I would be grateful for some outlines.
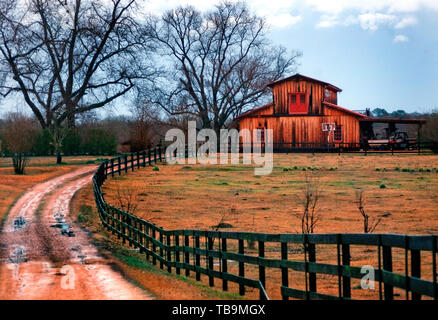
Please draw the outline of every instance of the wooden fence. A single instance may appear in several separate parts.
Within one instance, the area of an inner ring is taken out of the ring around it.
[[[201,275],[207,276],[210,287],[215,285],[215,279],[221,279],[223,290],[227,291],[229,282],[238,283],[239,295],[244,295],[246,287],[251,287],[259,290],[260,299],[269,299],[266,290],[266,269],[276,269],[281,271],[281,285],[276,289],[281,291],[282,298],[286,300],[290,297],[301,299],[352,299],[352,279],[361,279],[365,276],[361,267],[351,265],[351,246],[365,246],[374,248],[378,263],[375,267],[375,281],[379,299],[393,300],[395,287],[405,291],[407,299],[420,299],[424,296],[438,299],[436,255],[438,242],[437,235],[423,236],[415,236],[384,234],[273,234],[188,230],[166,230],[106,203],[101,188],[107,178],[165,161],[165,153],[159,148],[122,156],[105,161],[100,165],[93,178],[94,192],[97,208],[103,225],[121,240],[143,253],[146,259],[168,271],[188,276],[193,272],[197,281],[201,280]],[[337,280],[337,294],[329,294],[318,292],[319,275],[330,275]],[[317,262],[317,246],[332,246],[336,251],[336,264]],[[404,274],[392,271],[401,267],[393,263],[393,249],[404,250]],[[295,284],[290,282],[289,272],[298,272],[305,277],[305,287],[300,289],[291,287]],[[431,254],[431,259],[428,263],[430,274],[429,279],[422,278],[422,253]],[[279,245],[278,258],[266,257],[266,245]],[[245,275],[245,268],[248,264],[258,268],[258,275],[255,279]],[[298,245],[301,249],[302,259],[291,259],[291,248]],[[246,245],[250,242],[257,244],[256,254],[250,254]],[[236,272],[231,273],[231,263]]]

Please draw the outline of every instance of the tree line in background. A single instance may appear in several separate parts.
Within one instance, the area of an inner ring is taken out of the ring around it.
[[[160,124],[179,123],[189,117],[199,120],[201,127],[218,131],[227,126],[232,118],[270,96],[266,84],[277,80],[294,70],[301,53],[297,51],[288,52],[285,48],[272,44],[266,35],[268,30],[265,19],[250,12],[245,2],[220,1],[211,11],[201,12],[190,6],[178,7],[158,16],[141,14],[143,2],[132,0],[65,0],[61,1],[43,0],[0,1],[0,95],[5,98],[17,96],[24,101],[42,130],[36,135],[32,150],[54,150],[60,162],[60,154],[72,149],[93,152],[93,141],[108,140],[108,144],[97,143],[100,149],[114,147],[109,133],[100,128],[85,128],[77,121],[83,115],[106,106],[114,105],[114,101],[122,97],[139,108],[138,112]],[[9,150],[20,151],[24,148],[8,145]],[[137,128],[143,135],[148,130]]]

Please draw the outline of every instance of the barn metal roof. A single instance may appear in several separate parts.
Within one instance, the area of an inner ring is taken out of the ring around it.
[[[286,81],[296,79],[296,80],[301,79],[317,83],[324,85],[333,90],[337,92],[342,92],[342,89],[339,88],[331,84],[317,79],[302,75],[298,73],[289,77],[278,80],[268,84],[268,87],[273,87],[273,86],[283,82]]]

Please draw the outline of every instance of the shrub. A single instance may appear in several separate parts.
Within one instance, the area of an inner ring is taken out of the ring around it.
[[[155,166],[153,169],[153,171],[159,171],[160,170],[158,166]]]
[[[385,184],[381,184],[380,187],[381,189],[385,189],[386,187],[386,185]]]

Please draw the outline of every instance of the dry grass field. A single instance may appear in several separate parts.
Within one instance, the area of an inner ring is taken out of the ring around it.
[[[344,154],[340,156],[333,154],[275,154],[273,174],[266,176],[255,176],[253,167],[236,165],[159,165],[159,171],[148,168],[107,180],[103,188],[107,202],[120,207],[117,189],[125,195],[130,194],[135,207],[135,214],[167,229],[193,229],[214,230],[219,222],[228,224],[228,228],[219,230],[273,233],[301,233],[300,214],[302,210],[300,203],[306,174],[310,176],[319,184],[320,198],[318,205],[319,222],[316,228],[316,233],[363,233],[362,218],[356,204],[356,190],[364,190],[365,210],[372,218],[381,220],[374,233],[425,234],[438,233],[438,157],[426,155],[366,155]],[[353,266],[377,265],[376,248],[353,247],[351,253]],[[279,270],[267,270],[267,290],[270,298],[281,299],[279,288],[281,276]],[[337,277],[318,275],[318,291],[337,295]],[[319,245],[317,249],[317,262],[336,263],[336,247]],[[360,288],[359,281],[352,280],[353,298],[378,298],[378,289],[365,291]],[[394,271],[404,274],[404,250],[393,249]],[[304,274],[290,272],[291,287],[303,289],[304,285]],[[424,255],[422,268],[423,278],[430,279],[431,256]],[[279,246],[269,245],[266,249],[266,257],[279,258]],[[257,279],[259,270],[255,267],[246,266],[246,276]],[[291,259],[304,260],[298,244],[291,255]],[[248,289],[248,298],[258,298],[258,291]],[[405,299],[404,291],[395,289],[395,298]],[[257,255],[257,247],[244,249],[249,253]],[[229,271],[237,274],[237,265],[230,264]],[[238,287],[231,285],[230,292],[236,292]]]
[[[171,165],[159,166],[160,170],[145,169],[108,180],[104,186],[104,191],[107,195],[107,201],[117,206],[117,187],[126,192],[132,191],[136,197],[135,201],[137,206],[135,214],[167,229],[210,229],[221,221],[232,225],[231,231],[248,231],[272,233],[292,233],[301,232],[300,221],[302,189],[306,173],[319,182],[320,198],[318,209],[320,221],[316,228],[317,233],[359,233],[363,231],[362,220],[356,204],[356,190],[364,189],[365,209],[370,216],[382,219],[375,232],[384,233],[432,234],[438,232],[437,202],[438,198],[438,156],[394,155],[370,155],[366,156],[352,155],[317,154],[313,156],[305,154],[275,155],[273,173],[268,176],[255,176],[253,167],[247,166],[197,165],[193,166]]]

